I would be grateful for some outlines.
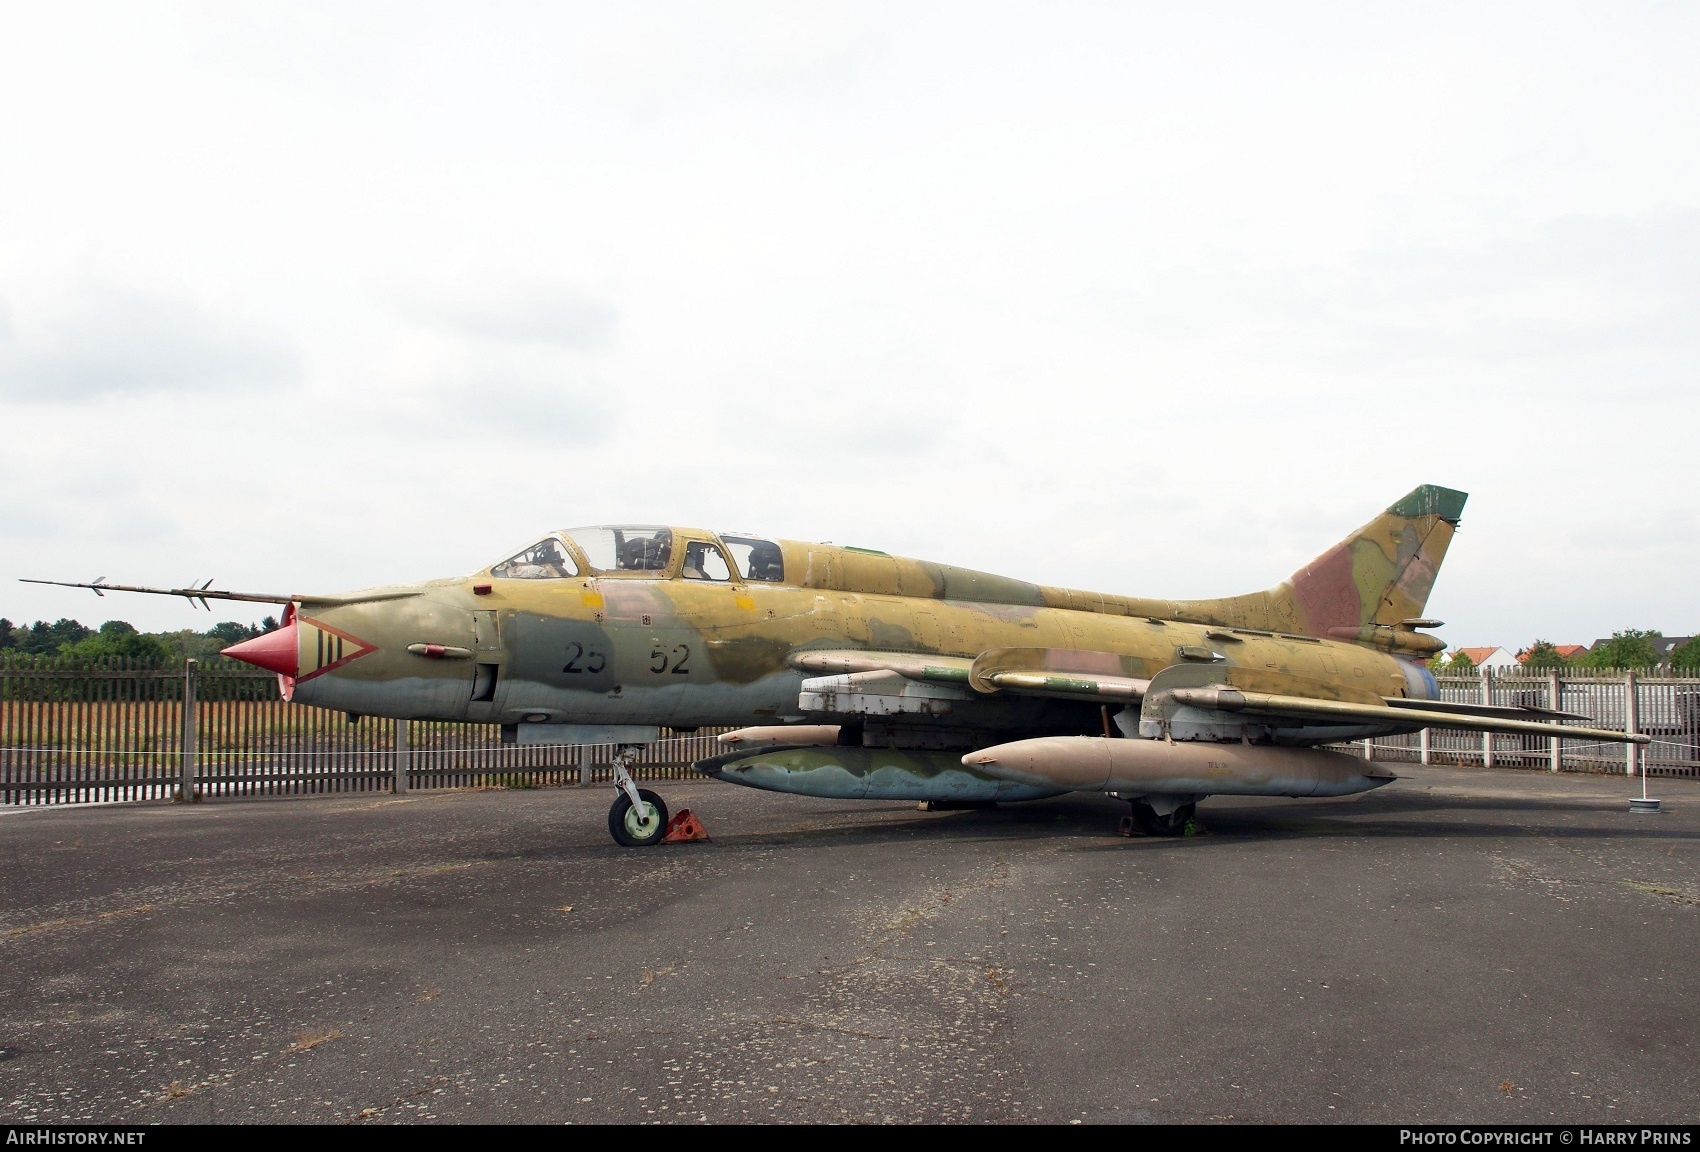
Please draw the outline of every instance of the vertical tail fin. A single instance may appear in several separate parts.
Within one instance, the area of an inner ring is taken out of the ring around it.
[[[1434,485],[1421,485],[1274,588],[1245,596],[1178,604],[1182,618],[1321,637],[1374,641],[1377,632],[1420,617],[1461,515],[1468,494]],[[1438,641],[1412,636],[1419,644],[1399,644],[1400,649],[1439,647]]]
[[[1425,484],[1410,492],[1373,520],[1294,574],[1282,587],[1289,587],[1304,634],[1347,638],[1368,626],[1389,627],[1421,615],[1467,500],[1467,493]]]

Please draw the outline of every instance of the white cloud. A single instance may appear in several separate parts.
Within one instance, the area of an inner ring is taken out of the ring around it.
[[[852,82],[880,51],[882,39],[867,8],[833,0],[802,5],[776,0],[745,0],[708,6],[638,6],[603,10],[594,17],[581,10],[564,42],[584,75],[631,110],[651,114],[726,95],[787,100],[812,91],[840,89]]]
[[[1160,595],[1216,594],[1269,585],[1421,481],[1469,489],[1472,502],[1431,607],[1456,643],[1586,639],[1628,625],[1692,631],[1692,480],[1659,439],[1700,420],[1695,315],[1700,275],[1700,14],[1672,5],[1441,7],[1409,12],[1332,6],[666,5],[12,8],[0,46],[0,136],[0,410],[8,468],[0,572],[178,581],[213,570],[230,586],[321,590],[474,568],[553,525],[663,518],[846,541],[1062,583]],[[8,616],[66,614],[61,593],[11,586]],[[136,604],[136,622],[179,623],[178,605]],[[68,493],[65,478],[100,467],[100,484]]]
[[[530,379],[489,371],[476,377],[440,382],[434,389],[414,394],[414,417],[399,429],[404,440],[412,428],[439,442],[455,443],[474,438],[497,444],[519,441],[564,452],[586,448],[607,440],[615,421],[608,402],[586,383],[546,376]]]
[[[49,313],[25,318],[0,312],[0,399],[37,404],[79,404],[98,399],[174,393],[224,391],[287,386],[296,380],[300,368],[293,348],[284,340],[218,319],[187,300],[157,294],[105,288],[84,289]]]
[[[432,287],[413,285],[400,287],[396,293],[404,314],[415,323],[437,331],[485,340],[542,344],[575,351],[596,351],[606,348],[614,334],[620,314],[611,302],[570,284],[547,278],[489,274],[466,274],[449,284]]]

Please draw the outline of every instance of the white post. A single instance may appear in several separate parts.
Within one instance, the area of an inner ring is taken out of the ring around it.
[[[1374,757],[1374,745],[1373,738],[1365,738],[1363,741],[1363,759],[1367,761],[1372,761]]]
[[[1420,763],[1427,765],[1431,763],[1431,729],[1424,727],[1419,734]]]
[[[1489,706],[1493,705],[1492,692],[1492,678],[1491,669],[1484,666],[1480,671],[1482,704]],[[1482,737],[1483,755],[1483,767],[1493,767],[1495,763],[1494,756],[1493,733],[1484,733]]]
[[[1562,693],[1561,673],[1555,668],[1549,671],[1548,693],[1550,710],[1561,711]],[[1556,736],[1551,738],[1550,759],[1550,768],[1553,773],[1560,773],[1562,764],[1562,739]],[[1559,722],[1555,716],[1553,723]]]
[[[1635,735],[1638,731],[1638,703],[1637,676],[1634,670],[1625,672],[1624,686],[1625,694],[1625,732]],[[1636,775],[1640,761],[1640,745],[1633,743],[1626,743],[1626,773],[1631,776]]]
[[[193,802],[199,799],[196,775],[197,742],[196,689],[197,660],[186,658],[182,694],[182,728],[180,744],[180,775],[178,799],[183,802]]]
[[[576,786],[583,787],[587,785],[590,772],[590,746],[582,744],[575,749],[577,768]]]
[[[396,719],[394,725],[393,793],[404,794],[408,789],[411,764],[411,754],[409,736],[409,722],[404,719]]]

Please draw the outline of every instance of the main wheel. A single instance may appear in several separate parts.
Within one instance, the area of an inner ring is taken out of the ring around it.
[[[1158,815],[1150,805],[1140,801],[1133,801],[1131,805],[1133,822],[1143,833],[1153,836],[1179,836],[1184,834],[1188,823],[1194,818],[1196,806],[1191,803],[1179,806],[1167,815]]]
[[[623,789],[617,795],[608,815],[609,831],[616,842],[624,846],[632,847],[651,846],[659,841],[668,823],[668,810],[662,799],[656,794],[647,790],[639,790],[638,794],[643,808],[635,808]]]

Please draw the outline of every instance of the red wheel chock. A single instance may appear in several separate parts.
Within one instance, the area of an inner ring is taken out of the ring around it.
[[[669,822],[660,843],[678,843],[698,841],[710,841],[708,834],[693,810],[686,808],[678,811]]]

